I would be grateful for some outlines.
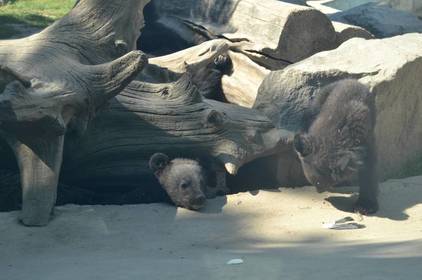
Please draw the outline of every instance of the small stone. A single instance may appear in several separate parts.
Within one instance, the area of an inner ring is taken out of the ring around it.
[[[239,258],[240,259],[232,259],[227,262],[227,265],[236,265],[243,264],[244,262],[243,260]]]

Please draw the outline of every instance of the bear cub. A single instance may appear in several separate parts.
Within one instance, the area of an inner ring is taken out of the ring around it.
[[[310,108],[304,118],[305,129],[295,135],[293,142],[294,148],[300,159],[305,176],[319,191],[323,191],[327,188],[343,183],[356,182],[360,185],[359,196],[353,211],[365,214],[375,213],[378,209],[377,197],[378,183],[376,168],[376,153],[374,132],[375,120],[375,96],[369,92],[367,87],[355,80],[347,79],[332,83],[322,89],[311,102]]]
[[[168,156],[162,153],[156,153],[150,158],[149,165],[159,182],[175,205],[178,206],[193,210],[199,210],[206,204],[206,198],[204,192],[205,188],[204,173],[202,168],[197,161],[189,159],[177,158],[170,160]]]

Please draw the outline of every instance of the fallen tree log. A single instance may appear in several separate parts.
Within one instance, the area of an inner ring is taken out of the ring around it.
[[[282,150],[292,138],[291,134],[275,128],[271,121],[255,110],[205,99],[200,94],[197,88],[191,81],[190,75],[185,74],[178,81],[165,84],[156,84],[140,82],[133,82],[112,101],[110,107],[101,112],[90,125],[86,133],[81,137],[67,137],[63,175],[67,183],[79,185],[90,185],[94,188],[116,187],[141,184],[146,176],[151,173],[147,165],[150,156],[159,151],[172,157],[189,157],[209,161],[234,175],[242,165],[256,158]]]
[[[138,76],[137,80],[146,82],[159,83],[173,82],[179,79],[182,75],[188,71],[192,73],[192,78],[196,79],[207,71],[214,67],[215,60],[220,56],[227,55],[229,50],[229,43],[225,40],[213,40],[172,54],[156,57],[149,58],[149,63]],[[203,76],[202,80],[198,80],[198,83],[206,83]]]
[[[231,103],[250,108],[253,106],[258,92],[258,89],[264,79],[270,72],[268,69],[255,63],[248,57],[238,52],[230,51],[229,56],[232,62],[233,68],[232,73],[228,75],[224,75],[222,78],[222,89],[224,97]]]
[[[66,136],[66,144],[64,148],[64,165],[61,171],[61,180],[58,203],[132,203],[161,201],[166,198],[164,191],[160,188],[148,166],[149,157],[156,152],[163,152],[173,158],[178,157],[198,158],[211,178],[217,186],[211,185],[207,193],[216,193],[227,186],[224,184],[226,173],[235,174],[242,165],[259,157],[282,151],[293,136],[281,130],[275,129],[273,124],[265,117],[257,111],[237,106],[204,99],[195,83],[200,83],[200,77],[191,77],[196,74],[202,76],[201,72],[206,72],[215,59],[227,51],[227,44],[222,41],[212,41],[191,49],[162,58],[153,59],[153,62],[163,65],[168,65],[170,69],[155,64],[147,65],[144,72],[138,75],[138,79],[169,81],[165,83],[148,83],[140,81],[132,81],[128,87],[113,99],[110,106],[100,111],[95,119],[91,121],[83,136],[70,130]],[[0,178],[3,187],[8,187],[2,201],[9,201],[5,209],[16,209],[16,189],[12,200],[8,194],[13,187],[9,176]],[[195,70],[186,74],[187,64]],[[208,80],[201,81],[208,84]]]
[[[182,38],[195,44],[214,38],[225,38],[232,42],[238,42],[237,50],[249,57],[257,63],[270,69],[280,69],[291,63],[301,60],[317,52],[334,48],[336,47],[336,34],[330,20],[319,11],[303,6],[271,0],[258,1],[242,0],[219,1],[213,0],[197,0],[170,1],[154,0],[149,4],[153,7],[145,11],[154,13],[153,19],[178,34]]]
[[[198,157],[233,174],[245,163],[283,148],[292,135],[276,128],[267,118],[255,110],[203,99],[196,85],[200,85],[198,75],[207,70],[217,57],[227,52],[228,46],[220,41],[208,43],[181,54],[173,55],[174,60],[168,58],[155,58],[152,65],[147,65],[145,56],[138,52],[132,52],[112,62],[107,62],[125,53],[134,47],[136,27],[129,32],[123,28],[130,20],[142,24],[138,11],[148,1],[123,0],[113,3],[97,0],[87,0],[79,2],[67,16],[40,33],[20,40],[0,42],[1,84],[1,135],[13,149],[19,166],[22,189],[22,222],[27,225],[40,226],[47,224],[57,196],[58,175],[77,183],[91,181],[113,187],[140,182],[135,177],[150,172],[144,164],[153,152],[164,152],[173,157]],[[118,96],[112,100],[109,108],[104,109],[104,105],[119,92]],[[145,67],[145,73],[138,75],[139,71]],[[142,81],[129,82],[136,77]]]
[[[266,75],[271,72],[267,69],[258,65],[246,56],[229,50],[232,44],[226,40],[220,39],[205,42],[197,46],[168,55],[151,58],[147,67],[138,75],[138,80],[142,81],[157,82],[167,82],[174,81],[187,71],[192,73],[193,82],[199,86],[202,94],[206,97],[217,100],[225,100],[231,103],[250,108],[254,103],[259,86],[264,79]],[[215,62],[220,56],[225,56],[229,57],[230,61],[225,73],[218,69],[217,73],[213,73],[216,67]]]
[[[140,12],[148,1],[128,0],[113,1],[97,0],[86,0],[80,2],[64,17],[38,34],[23,39],[0,41],[0,135],[7,141],[14,151],[20,171],[23,199],[21,220],[25,225],[38,226],[47,224],[56,199],[57,185],[62,159],[64,136],[69,127],[83,132],[88,123],[105,103],[127,85],[146,64],[146,57],[138,51],[125,54],[134,48],[144,18]]]

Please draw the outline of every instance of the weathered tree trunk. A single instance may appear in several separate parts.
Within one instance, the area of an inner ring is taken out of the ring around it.
[[[215,59],[222,55],[227,55],[229,48],[228,42],[224,40],[214,40],[168,55],[150,58],[149,63],[142,72],[138,75],[137,80],[149,82],[162,83],[173,82],[180,78],[185,73],[189,70],[192,74],[194,79],[204,73],[198,73],[214,67],[214,63]],[[207,81],[203,80],[198,82],[206,83]]]
[[[152,0],[152,5],[160,23],[180,34],[182,38],[193,40],[195,44],[200,40],[199,35],[205,40],[215,37],[222,37],[234,42],[240,42],[237,50],[250,57],[259,64],[271,69],[279,69],[292,62],[298,61],[320,51],[336,47],[336,35],[329,19],[319,11],[303,6],[271,0],[254,1],[248,0],[231,0],[227,1],[207,0],[182,0]]]
[[[120,57],[134,48],[143,20],[141,11],[148,1],[130,0],[111,1],[101,0],[86,0],[80,2],[68,15],[36,35],[21,39],[0,41],[0,132],[15,152],[20,171],[23,194],[23,203],[21,219],[24,224],[32,226],[41,226],[47,224],[56,198],[57,183],[62,161],[64,135],[69,127],[83,131],[98,109],[119,92],[131,81],[147,62],[145,56],[138,50]]]
[[[206,165],[207,173],[215,174],[220,172],[234,174],[244,164],[256,158],[282,151],[287,145],[292,136],[282,130],[275,129],[272,123],[255,110],[204,99],[192,81],[199,82],[199,78],[195,76],[211,65],[216,58],[227,51],[227,44],[222,41],[211,41],[194,48],[162,58],[152,59],[153,62],[169,66],[173,71],[155,64],[147,65],[144,72],[137,77],[149,80],[168,81],[168,83],[149,83],[134,81],[124,90],[112,100],[110,106],[98,112],[96,119],[92,120],[83,136],[71,132],[67,134],[64,152],[64,166],[60,173],[62,181],[59,202],[87,203],[91,201],[95,203],[107,201],[114,203],[156,201],[162,194],[150,180],[153,175],[147,164],[150,156],[156,152],[163,152],[172,157],[186,157],[197,158]],[[0,181],[9,187],[6,191],[10,193],[10,175]],[[186,74],[186,60],[193,70]],[[223,179],[225,175],[214,179]],[[69,185],[63,189],[64,183]]]
[[[58,175],[71,176],[74,181],[116,182],[115,187],[128,183],[138,183],[130,180],[140,174],[149,173],[144,164],[154,152],[164,152],[171,156],[200,158],[218,165],[233,175],[245,163],[283,148],[291,138],[290,134],[278,129],[264,116],[254,110],[204,99],[198,89],[209,82],[204,78],[218,57],[227,54],[229,41],[215,41],[169,56],[151,59],[151,65],[147,64],[145,56],[137,51],[119,57],[134,48],[139,27],[143,22],[140,11],[148,1],[130,0],[111,1],[99,0],[81,0],[68,15],[40,33],[24,39],[0,42],[0,123],[0,134],[9,144],[17,158],[22,188],[22,223],[32,226],[41,226],[47,224],[57,196]],[[103,106],[112,98],[109,109]],[[145,66],[145,73],[139,73]],[[132,81],[137,76],[138,81]]]
[[[59,178],[63,151],[64,135],[45,135],[42,137],[36,137],[26,134],[21,138],[17,139],[13,136],[6,137],[10,144],[16,156],[20,172],[20,181],[22,189],[22,214],[21,216],[22,222],[28,225],[43,225],[49,218],[52,210],[56,202],[57,192],[57,186]]]
[[[184,75],[176,82],[161,84],[133,82],[112,101],[111,106],[102,112],[90,125],[84,136],[71,139],[67,142],[65,159],[64,176],[69,175],[71,182],[81,184],[94,181],[97,185],[105,185],[114,180],[121,185],[137,183],[141,184],[143,175],[150,173],[146,164],[151,155],[157,152],[163,152],[172,157],[186,157],[199,158],[214,161],[226,169],[228,173],[235,174],[242,165],[258,157],[273,153],[285,147],[292,135],[276,128],[269,120],[254,110],[211,100],[203,99],[196,87],[192,83],[189,75]]]
[[[224,75],[222,79],[222,88],[225,98],[231,103],[240,105],[246,107],[251,108],[255,101],[258,91],[259,86],[265,78],[270,72],[268,69],[255,63],[248,57],[238,52],[230,51],[229,55],[232,61],[233,67],[233,72],[229,75]]]

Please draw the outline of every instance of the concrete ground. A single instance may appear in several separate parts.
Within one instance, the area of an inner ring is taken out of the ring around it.
[[[203,212],[194,212],[162,204],[115,206],[66,206],[57,208],[55,218],[47,228],[26,228],[17,223],[17,212],[0,213],[0,280],[59,280],[182,279],[186,280],[201,279],[266,279],[315,279],[319,280],[376,279],[389,280],[422,279],[422,176],[400,180],[392,180],[382,184],[380,196],[381,209],[376,216],[363,217],[344,211],[351,207],[353,188],[338,189],[342,193],[327,193],[317,194],[313,187],[261,191],[257,194],[244,193],[211,200]],[[324,228],[323,224],[349,215],[366,228],[340,231]],[[243,264],[227,265],[229,259],[243,259]]]

